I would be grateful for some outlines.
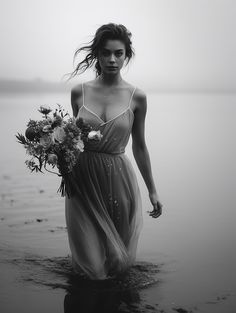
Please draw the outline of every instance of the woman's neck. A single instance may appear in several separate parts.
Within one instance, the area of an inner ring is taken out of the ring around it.
[[[116,75],[112,75],[101,73],[98,77],[98,81],[104,85],[109,86],[117,86],[122,82],[122,78],[120,74],[120,73]]]

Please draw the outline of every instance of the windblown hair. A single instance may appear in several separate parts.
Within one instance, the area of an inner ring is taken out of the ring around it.
[[[82,61],[77,64],[76,68],[70,75],[68,80],[77,75],[77,74],[81,74],[91,67],[95,64],[96,77],[101,74],[101,68],[98,61],[98,56],[99,52],[104,46],[107,40],[112,39],[120,40],[124,43],[126,52],[126,66],[130,60],[135,54],[132,45],[131,38],[132,34],[124,25],[120,24],[108,23],[98,28],[93,39],[86,45],[79,48],[75,51],[73,60],[75,61],[76,56],[83,51],[87,52],[86,57]]]

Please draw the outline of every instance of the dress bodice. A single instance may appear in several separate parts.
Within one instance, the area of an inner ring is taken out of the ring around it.
[[[128,142],[131,133],[134,116],[134,114],[130,106],[136,87],[133,91],[127,108],[109,120],[105,121],[101,118],[94,112],[89,109],[84,103],[84,94],[83,85],[82,83],[83,100],[83,104],[80,108],[77,117],[77,119],[81,118],[93,128],[93,130],[99,130],[103,136],[100,141],[96,141],[92,140],[85,143],[84,150],[90,150],[94,151],[114,154],[123,153],[125,152],[125,148]]]

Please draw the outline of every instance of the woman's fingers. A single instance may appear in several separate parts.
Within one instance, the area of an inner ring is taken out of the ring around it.
[[[158,201],[157,203],[153,205],[153,211],[147,211],[151,217],[155,218],[159,217],[162,213],[162,203],[161,205]]]
[[[149,215],[154,218],[155,218],[159,217],[162,213],[158,210],[154,210],[156,211],[152,211]]]

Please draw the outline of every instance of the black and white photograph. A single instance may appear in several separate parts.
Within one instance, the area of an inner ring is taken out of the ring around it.
[[[1,45],[0,72],[0,267],[0,313],[236,313],[236,308],[236,38],[236,2],[232,0],[121,0],[117,2],[106,0],[95,1],[55,0],[0,0]]]

